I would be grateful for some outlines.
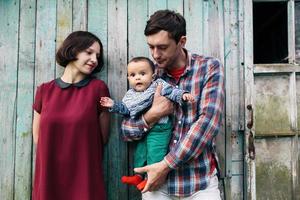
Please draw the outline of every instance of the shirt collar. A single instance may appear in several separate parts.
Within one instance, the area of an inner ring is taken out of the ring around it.
[[[191,70],[192,56],[191,52],[184,48],[183,49],[187,57],[186,60],[187,60],[186,62],[186,66],[185,70],[181,76],[184,76],[187,72]],[[168,74],[167,70],[163,69],[158,69],[158,67],[156,67],[157,69],[157,73],[160,75],[165,75],[171,77],[173,77],[169,74]]]
[[[79,88],[86,86],[93,78],[94,77],[89,76],[80,81],[75,83],[67,83],[65,82],[60,78],[55,79],[55,83],[62,89],[69,88],[67,87],[73,86]]]

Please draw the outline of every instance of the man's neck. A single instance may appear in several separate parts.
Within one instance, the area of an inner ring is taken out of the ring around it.
[[[171,70],[175,69],[175,70],[183,67],[186,66],[187,62],[187,55],[186,51],[182,48],[180,51],[179,55],[172,65],[166,69]]]

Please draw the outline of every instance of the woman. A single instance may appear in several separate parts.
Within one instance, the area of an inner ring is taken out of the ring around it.
[[[35,176],[33,188],[33,200],[97,200],[106,198],[103,179],[102,168],[102,152],[104,144],[107,142],[108,136],[109,112],[98,103],[101,97],[109,95],[108,89],[104,82],[93,77],[92,74],[100,71],[103,65],[103,47],[101,41],[94,35],[88,32],[82,31],[78,31],[70,34],[65,40],[57,52],[56,57],[56,62],[65,68],[62,77],[40,85],[37,89],[34,103],[33,136],[35,144],[37,144]]]

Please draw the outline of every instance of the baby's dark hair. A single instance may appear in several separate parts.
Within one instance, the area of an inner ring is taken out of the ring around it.
[[[141,56],[139,57],[135,57],[130,60],[129,63],[134,62],[145,61],[149,64],[151,68],[153,73],[155,73],[155,66],[153,62],[153,60],[152,62],[149,58]]]

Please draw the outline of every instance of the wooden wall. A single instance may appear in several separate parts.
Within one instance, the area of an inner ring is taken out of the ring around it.
[[[225,192],[234,199],[241,199],[243,195],[243,137],[244,123],[243,86],[243,1],[235,0],[112,0],[0,0],[0,73],[1,84],[0,101],[0,173],[1,177],[0,198],[4,200],[23,199],[30,199],[31,193],[32,176],[34,169],[35,148],[32,142],[32,104],[36,87],[41,83],[55,78],[62,74],[63,69],[55,63],[55,53],[62,40],[71,32],[77,30],[88,30],[99,36],[104,46],[105,68],[98,76],[107,83],[113,98],[120,99],[127,90],[126,71],[126,62],[134,56],[149,55],[143,32],[146,21],[151,13],[159,9],[172,9],[183,14],[187,22],[187,48],[200,54],[216,56],[223,62],[226,68],[226,118],[224,122],[224,132],[218,139],[220,156],[227,190]],[[111,137],[105,152],[105,178],[109,199],[139,199],[139,194],[133,189],[129,189],[120,183],[120,176],[132,172],[131,155],[132,147],[120,140],[119,131],[120,117],[114,114],[111,126]]]

